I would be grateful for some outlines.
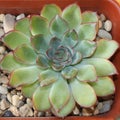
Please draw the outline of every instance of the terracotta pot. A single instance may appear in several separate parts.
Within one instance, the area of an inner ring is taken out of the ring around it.
[[[5,13],[18,14],[24,12],[22,13],[31,14],[39,14],[42,7],[46,4],[50,3],[54,3],[58,5],[63,9],[64,8],[68,5],[72,3],[76,3],[81,6],[82,11],[87,10],[97,11],[99,13],[103,13],[112,21],[113,25],[112,33],[113,37],[113,39],[117,40],[120,44],[120,6],[115,1],[111,0],[33,0],[35,1],[29,0],[3,0],[5,1],[0,0],[0,13]],[[116,87],[115,100],[111,110],[107,113],[98,116],[88,117],[77,117],[73,116],[64,118],[67,120],[106,120],[117,120],[117,119],[120,115],[120,74],[113,77]],[[19,120],[39,120],[37,119],[44,120],[58,120],[61,118],[54,117],[50,117],[32,118],[22,118],[18,117],[12,118],[6,118],[2,117],[4,118],[0,118],[0,120],[12,120],[10,119]],[[120,72],[120,48],[112,58],[112,60],[116,67],[118,71],[119,74]]]

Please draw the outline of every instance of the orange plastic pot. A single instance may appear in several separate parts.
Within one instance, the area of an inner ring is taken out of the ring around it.
[[[45,4],[54,3],[58,5],[63,9],[68,5],[72,3],[76,3],[81,7],[82,11],[87,10],[98,11],[96,12],[105,14],[105,16],[112,21],[113,25],[112,33],[113,37],[113,39],[117,40],[120,44],[120,7],[117,2],[116,2],[113,0],[0,0],[0,13],[6,13],[17,14],[21,13],[30,14],[39,14],[41,9]],[[117,119],[120,115],[120,74],[113,77],[116,87],[115,100],[111,110],[107,113],[101,115],[90,117],[84,117],[70,116],[63,119],[70,120],[117,120]],[[34,118],[36,117],[23,118],[19,117],[9,118],[2,117],[0,120],[39,120],[58,120],[62,118],[52,117],[46,117]],[[112,60],[116,67],[118,71],[119,74],[120,72],[120,48],[112,58]]]

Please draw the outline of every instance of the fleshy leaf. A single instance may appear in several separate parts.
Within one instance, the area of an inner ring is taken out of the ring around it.
[[[53,108],[52,111],[56,116],[60,117],[64,117],[70,114],[73,110],[75,106],[75,102],[72,96],[72,94],[70,98],[70,99],[66,105],[58,112],[56,112]]]
[[[81,24],[78,31],[78,36],[80,40],[91,40],[91,41],[95,39],[97,31],[97,24],[95,23],[88,23],[86,24]]]
[[[108,60],[101,58],[88,58],[90,59],[85,59],[80,63],[82,64],[89,65],[93,65],[94,66],[96,70],[97,76],[105,76],[112,75],[117,73],[117,71],[114,65]]]
[[[41,68],[46,69],[49,67],[49,62],[45,55],[41,54],[39,54],[36,61],[37,65],[39,65]]]
[[[83,58],[89,57],[92,56],[93,52],[94,53],[96,49],[96,43],[93,41],[88,41],[84,40],[80,42],[79,42],[75,49],[81,53]]]
[[[27,67],[19,68],[12,72],[10,79],[10,85],[14,87],[19,87],[17,86],[25,85],[33,83],[37,80],[38,80],[40,71],[40,68],[39,70],[37,66],[29,66],[31,67]]]
[[[58,73],[50,69],[49,69],[47,70],[46,70],[40,73],[39,79],[40,83],[40,84],[42,87],[50,84],[56,81],[57,81],[58,77]]]
[[[22,90],[21,90],[24,96],[27,97],[32,98],[33,94],[38,87],[39,87],[40,83],[37,81],[31,84],[22,86]]]
[[[59,38],[55,37],[53,37],[50,41],[50,45],[49,43],[50,48],[55,49],[57,49],[61,43],[61,40]]]
[[[72,65],[78,64],[82,59],[82,56],[80,52],[76,52],[72,59]]]
[[[71,79],[75,77],[78,71],[75,67],[69,66],[70,67],[65,67],[62,71],[61,73],[64,78],[67,79]]]
[[[49,97],[50,101],[50,102],[52,105],[52,106],[55,110],[55,111],[59,112],[65,105],[69,100],[70,98],[70,93],[68,85],[66,80],[64,80],[60,75],[58,79],[56,82],[55,82],[51,89]],[[58,92],[59,90],[59,94]]]
[[[69,29],[67,22],[59,16],[57,15],[51,22],[50,27],[50,31],[51,33],[59,38],[61,38],[65,32]]]
[[[104,58],[108,59],[109,58],[115,53],[119,46],[119,45],[116,41],[112,40],[108,40],[102,39],[98,41],[97,42],[97,48],[93,56],[92,57],[100,58]]]
[[[78,80],[85,82],[93,82],[97,80],[97,76],[96,71],[94,67],[95,66],[89,65],[84,65],[78,68],[78,72],[77,76],[76,76]]]
[[[51,107],[49,100],[49,95],[51,87],[52,86],[48,86],[42,87],[40,85],[34,93],[33,96],[33,102],[36,109],[40,111],[46,111],[50,109]]]
[[[98,17],[96,12],[88,11],[86,11],[82,13],[82,23],[87,23],[94,22],[98,22]]]
[[[71,81],[70,80],[70,84],[72,91],[73,96],[76,102],[81,106],[85,107],[89,107],[93,106],[96,102],[97,98],[96,99],[96,95],[92,87],[87,83],[78,81],[79,80],[75,79]]]
[[[7,33],[3,39],[3,41],[8,48],[9,46],[9,48],[14,50],[14,49],[23,44],[29,44],[30,42],[30,38],[26,36],[26,35],[21,32],[17,31],[13,31],[8,33]]]
[[[31,46],[29,45],[23,44],[25,45],[21,45],[21,46],[16,48],[14,52],[14,55],[17,60],[23,63],[28,64],[35,64],[36,62],[36,58],[37,56],[35,52]]]
[[[17,30],[23,33],[29,37],[31,37],[30,29],[29,31],[30,25],[29,18],[24,18],[16,22],[15,26],[15,30]]]
[[[106,96],[110,95],[115,93],[115,86],[111,78],[109,77],[100,77],[97,79],[99,80],[93,83],[90,83],[90,84],[93,88],[97,96],[103,97]]]
[[[48,23],[47,19],[44,18],[40,16],[34,15],[33,15],[30,20],[30,24],[32,36],[33,35],[43,34],[48,35],[48,30],[49,26],[48,28]]]
[[[32,39],[31,43],[34,49],[39,53],[45,53],[48,48],[48,45],[50,40],[49,40],[42,35],[43,34],[39,34],[39,35],[34,36]]]
[[[69,27],[72,29],[78,29],[78,28],[82,21],[81,12],[80,8],[77,4],[73,4],[71,5],[70,5],[63,10],[62,17],[69,23]]]
[[[66,65],[56,64],[52,64],[52,69],[56,71],[61,71],[65,66]]]
[[[65,33],[63,40],[61,44],[63,44],[65,46],[74,47],[78,42],[78,36],[75,30],[71,30],[73,31],[69,31]]]
[[[61,14],[62,11],[60,10],[62,9],[58,8],[60,7],[54,4],[47,4],[49,5],[45,5],[42,10],[41,12],[41,16],[42,16],[48,19],[48,21],[51,21],[56,15]]]
[[[11,72],[16,69],[21,67],[26,66],[22,64],[15,60],[12,53],[10,53],[8,54],[4,57],[0,63],[0,65],[1,69],[7,71],[7,72]]]

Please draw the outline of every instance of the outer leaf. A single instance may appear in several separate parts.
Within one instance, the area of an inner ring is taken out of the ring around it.
[[[42,72],[41,71],[39,78],[40,84],[41,86],[45,86],[50,84],[56,81],[57,81],[58,77],[58,73],[50,69],[47,70]]]
[[[82,21],[81,15],[81,11],[79,6],[77,4],[73,4],[71,5],[70,5],[63,10],[62,17],[68,22],[71,29],[78,29],[78,28]]]
[[[78,64],[82,59],[82,56],[80,52],[76,52],[72,59],[72,65]]]
[[[115,90],[115,86],[111,78],[107,77],[100,77],[97,79],[99,80],[93,83],[90,83],[90,84],[94,89],[96,93],[96,95],[102,97],[107,96],[113,94],[114,94]]]
[[[92,41],[84,41],[86,40],[79,42],[75,49],[81,53],[83,58],[89,57],[95,52],[96,48],[96,43]]]
[[[48,30],[49,26],[48,28],[48,23],[47,19],[44,18],[40,16],[34,15],[31,17],[30,24],[32,36],[33,35],[43,34],[48,35]]]
[[[12,53],[10,53],[8,54],[4,57],[0,63],[0,65],[1,69],[6,71],[11,72],[16,69],[21,67],[26,66],[22,64],[15,60]]]
[[[30,42],[30,38],[29,38],[24,34],[18,31],[14,31],[7,33],[3,39],[3,41],[8,48],[9,46],[9,48],[14,50],[14,49],[23,44],[29,44]]]
[[[98,22],[98,17],[96,12],[88,11],[86,11],[82,13],[82,23],[96,22]]]
[[[71,66],[67,67],[65,67],[62,71],[61,73],[65,79],[71,79],[75,77],[78,71],[77,69]]]
[[[41,16],[42,16],[48,19],[48,21],[51,21],[56,15],[61,14],[61,9],[59,8],[60,7],[54,4],[47,4],[49,5],[45,5],[42,10],[41,12]]]
[[[21,46],[15,49],[14,54],[14,55],[18,61],[23,62],[21,63],[31,64],[35,64],[36,62],[36,58],[37,56],[35,52],[31,46],[29,45],[24,44],[24,45]]]
[[[25,67],[17,69],[14,71],[13,72],[11,75],[10,80],[10,85],[14,87],[17,87],[21,85],[24,85],[34,83],[37,79],[38,81],[38,77],[40,70],[35,66],[31,66],[29,67]]]
[[[55,82],[51,89],[49,97],[50,101],[50,102],[55,110],[56,111],[58,112],[63,108],[70,98],[70,94],[68,85],[66,80],[65,80],[61,77],[59,77],[58,81]],[[58,93],[59,90],[59,95]]]
[[[80,105],[84,107],[89,107],[93,106],[96,102],[97,98],[96,99],[96,95],[94,91],[90,85],[84,82],[81,82],[76,79],[75,79],[71,81],[70,80],[70,84],[72,91],[73,96],[76,102]]]
[[[65,46],[74,47],[78,42],[78,36],[75,30],[71,30],[73,31],[69,31],[65,33],[63,40],[61,44],[63,44]]]
[[[44,38],[46,37],[41,34],[34,36],[32,39],[31,43],[34,49],[39,53],[45,53],[48,48],[48,45],[50,40],[49,40],[46,38]]]
[[[97,24],[95,23],[86,23],[88,24],[84,24],[80,25],[78,32],[78,36],[80,40],[91,40],[91,41],[95,39],[97,31]]]
[[[46,111],[50,109],[51,107],[49,100],[49,96],[50,90],[51,87],[49,86],[41,87],[39,86],[33,95],[33,102],[36,109],[40,111]]]
[[[31,37],[31,34],[29,28],[30,30],[30,25],[29,18],[24,18],[16,22],[15,26],[15,30],[17,30],[23,33],[29,37]]]
[[[84,65],[78,68],[79,69],[78,72],[77,76],[76,76],[78,80],[85,82],[93,82],[97,80],[96,70],[95,70],[94,66],[90,65]]]
[[[22,92],[25,97],[27,97],[32,98],[33,94],[39,86],[41,84],[37,81],[31,84],[22,86]]]
[[[90,59],[85,59],[80,63],[82,64],[89,65],[93,65],[94,66],[96,70],[97,76],[105,76],[112,75],[117,73],[116,69],[113,64],[109,61],[105,59],[101,58],[88,58]]]
[[[61,38],[65,32],[69,29],[67,22],[63,20],[60,16],[57,15],[51,22],[50,27],[50,31],[51,33],[59,38]]]
[[[75,102],[72,96],[72,94],[70,98],[70,99],[66,105],[58,112],[56,112],[53,108],[52,111],[56,116],[60,117],[64,117],[70,114],[73,110],[75,106]]]
[[[108,40],[102,39],[98,41],[97,42],[97,48],[93,56],[92,57],[100,58],[104,58],[108,59],[109,58],[115,53],[119,46],[119,45],[116,41],[112,40]]]

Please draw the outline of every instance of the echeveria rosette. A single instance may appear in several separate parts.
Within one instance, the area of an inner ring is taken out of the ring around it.
[[[74,108],[76,103],[83,107],[90,107],[94,105],[97,100],[97,96],[102,97],[107,96],[115,93],[115,88],[114,84],[112,80],[109,76],[117,73],[117,72],[114,66],[108,59],[114,54],[118,47],[118,43],[113,40],[108,40],[102,39],[97,41],[95,40],[98,27],[98,18],[96,12],[86,11],[82,13],[78,5],[74,4],[67,6],[63,11],[57,6],[53,4],[49,4],[44,6],[42,10],[40,15],[33,15],[29,17],[22,19],[17,22],[13,31],[11,31],[4,36],[3,39],[4,44],[12,51],[5,56],[1,62],[1,69],[10,73],[10,80],[9,84],[14,87],[21,86],[23,94],[27,97],[32,98],[35,108],[40,111],[44,111],[51,110],[55,116],[64,117],[71,113]]]

